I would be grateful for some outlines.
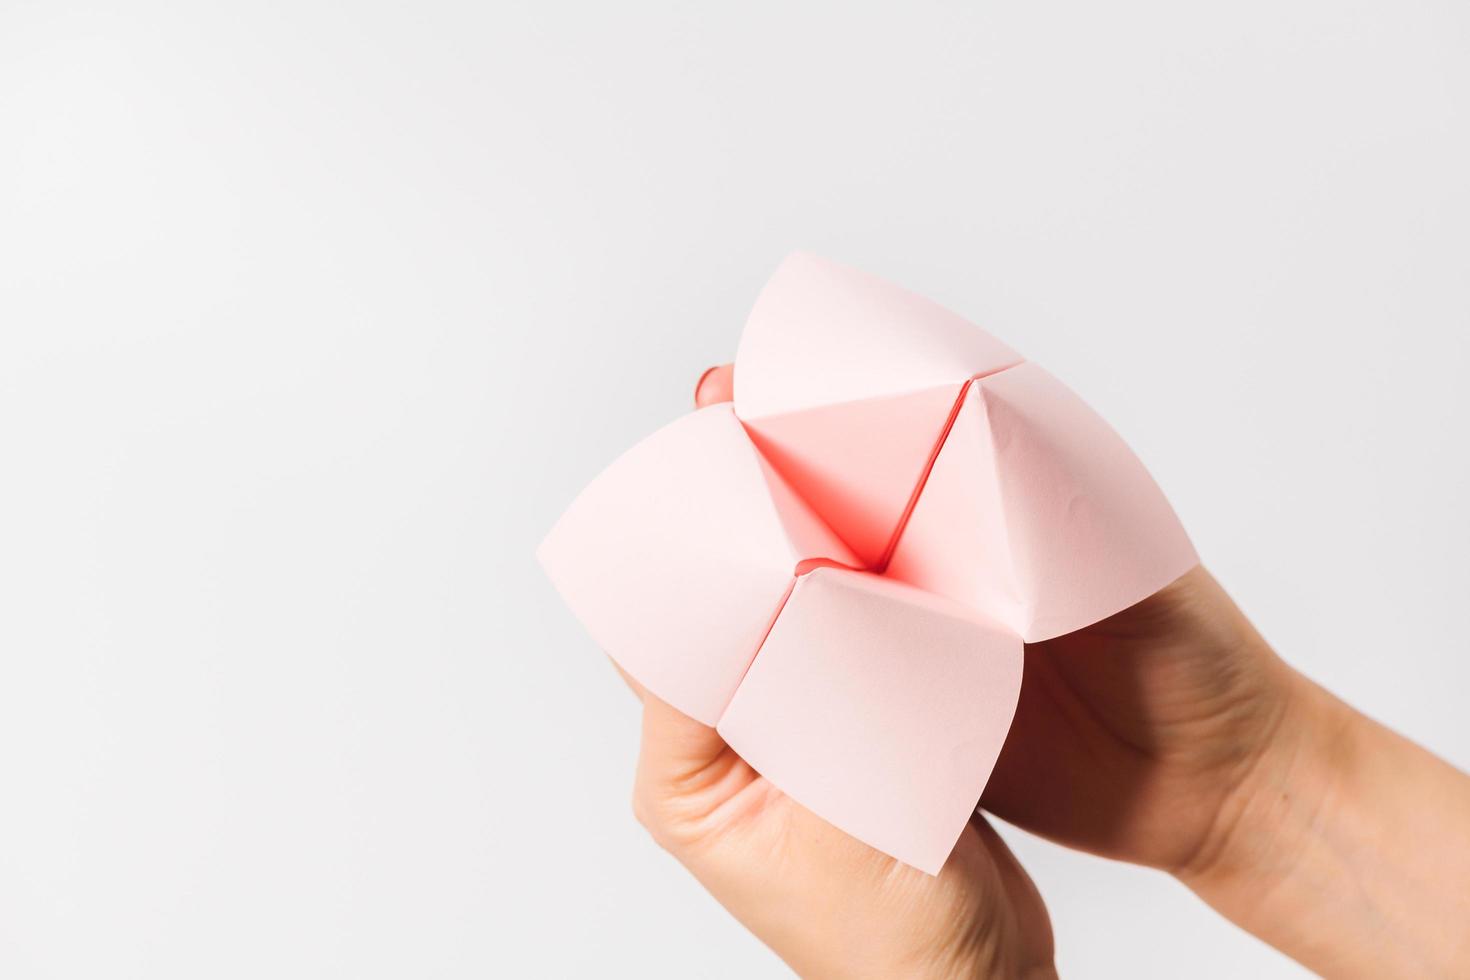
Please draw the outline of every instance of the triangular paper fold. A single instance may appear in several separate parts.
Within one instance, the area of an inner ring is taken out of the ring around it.
[[[1029,615],[1013,569],[1008,524],[991,432],[979,381],[968,384],[959,410],[899,538],[886,572],[889,576],[980,610],[1022,635]]]
[[[885,557],[924,472],[939,447],[941,436],[963,386],[956,383],[910,393],[821,406],[747,422],[745,427],[764,456],[807,501],[818,503],[826,520],[866,567],[878,567]]]

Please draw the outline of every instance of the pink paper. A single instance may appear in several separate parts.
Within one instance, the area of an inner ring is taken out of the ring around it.
[[[745,423],[751,439],[778,472],[807,500],[820,501],[823,516],[867,567],[880,566],[894,541],[914,493],[938,448],[938,439],[963,385],[955,384],[814,408]]]
[[[791,586],[796,564],[814,558],[854,561],[826,527],[766,464],[745,436],[728,403],[683,416],[636,445],[600,474],[575,500],[539,548],[538,557],[559,591],[603,649],[650,690],[691,717],[713,726],[729,702]]]
[[[977,789],[986,783],[1011,722],[1021,680],[1023,644],[1013,632],[981,618],[964,606],[870,573],[820,567],[800,579],[717,728],[726,740],[750,765],[808,808],[868,844],[930,874],[938,872],[975,808]]]
[[[1157,591],[1197,563],[1197,557],[1161,491],[1125,443],[1071,391],[1035,364],[1027,363],[971,383],[951,431],[920,494],[887,571],[889,575],[966,603],[1005,623],[1027,642],[1037,642],[1090,625]],[[969,559],[975,553],[989,556],[984,562]]]
[[[757,770],[800,803],[874,847],[932,874],[942,865],[980,796],[1010,724],[1021,676],[1021,644],[1082,628],[1151,595],[1197,563],[1193,548],[1161,492],[1122,440],[1065,386],[957,315],[868,275],[805,254],[785,260],[756,302],[736,356],[735,403],[700,410],[661,429],[616,461],[579,496],[542,545],[540,557],[557,587],[599,644],[651,691],[720,732]]]

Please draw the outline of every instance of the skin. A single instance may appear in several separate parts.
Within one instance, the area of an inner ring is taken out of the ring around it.
[[[1470,977],[1470,778],[1344,704],[1285,665],[1206,571],[1197,567],[1156,595],[1090,628],[1027,648],[1022,692],[1010,735],[981,803],[984,810],[1058,843],[1169,872],[1237,924],[1325,977]],[[974,816],[940,875],[931,878],[859,843],[803,809],[755,773],[714,733],[628,681],[643,702],[643,739],[633,803],[640,822],[735,916],[804,977],[1054,977],[1052,931],[1039,892],[981,814]],[[695,398],[702,405],[730,399],[733,375],[728,364],[702,375]]]
[[[989,824],[978,813],[967,826],[942,873],[932,878],[848,837],[785,796],[742,761],[714,731],[689,718],[629,681],[643,701],[642,742],[634,795],[634,812],[658,843],[673,854],[736,917],[803,977],[862,978],[983,976],[1052,977],[1052,938],[1046,911],[1034,885]]]

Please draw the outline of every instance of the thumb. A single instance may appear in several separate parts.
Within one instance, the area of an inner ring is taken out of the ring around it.
[[[640,755],[640,776],[645,768],[662,783],[678,783],[716,760],[728,746],[714,729],[684,714],[655,695],[613,660],[614,668],[643,705],[642,744]]]
[[[645,691],[643,698],[642,738],[638,769],[639,791],[648,791],[660,797],[688,795],[696,792],[718,779],[717,767],[733,754],[717,731],[686,715],[656,696]]]

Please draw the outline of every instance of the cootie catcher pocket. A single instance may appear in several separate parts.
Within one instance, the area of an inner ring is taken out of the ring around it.
[[[705,408],[674,421],[618,458],[579,495],[542,544],[538,555],[554,584],[600,646],[650,691],[719,732],[755,769],[794,799],[854,837],[930,874],[939,871],[977,803],[1011,724],[1022,675],[1023,645],[1086,627],[1154,593],[1198,563],[1189,539],[1153,479],[1120,438],[1068,388],[981,330],[929,301],[872,277],[808,254],[787,258],[758,297],[737,350],[734,402]]]

